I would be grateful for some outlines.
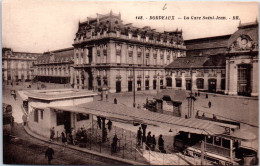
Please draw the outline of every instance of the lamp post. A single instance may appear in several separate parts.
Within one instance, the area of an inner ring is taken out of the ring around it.
[[[158,84],[157,89],[157,95],[159,92],[160,85],[159,76],[160,76],[158,72],[157,75]]]
[[[135,100],[135,69],[133,64],[133,107],[137,106],[136,105]]]

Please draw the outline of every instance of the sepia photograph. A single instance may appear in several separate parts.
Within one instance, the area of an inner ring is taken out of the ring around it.
[[[255,1],[183,1],[120,1],[62,0],[1,0],[2,12],[1,18],[2,28],[2,135],[2,164],[23,165],[259,165],[259,160],[259,69],[258,65],[259,49],[259,2]]]

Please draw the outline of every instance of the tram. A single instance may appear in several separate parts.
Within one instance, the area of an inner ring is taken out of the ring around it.
[[[2,103],[3,115],[3,136],[9,136],[11,133],[14,121],[14,119],[12,115],[12,106],[8,104],[4,103]]]
[[[203,157],[204,160],[214,165],[258,165],[257,151],[256,149],[250,148],[243,145],[243,142],[247,141],[251,141],[257,138],[254,134],[240,130],[239,126],[232,125],[228,124],[221,124],[225,129],[225,133],[218,135],[210,135],[190,133],[182,131],[180,131],[178,135],[175,136],[174,141],[174,148],[179,151],[180,151],[185,155],[193,157]]]

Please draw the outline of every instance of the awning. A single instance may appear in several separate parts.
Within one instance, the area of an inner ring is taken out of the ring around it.
[[[235,139],[238,139],[244,141],[252,141],[256,139],[257,137],[256,135],[250,132],[243,130],[235,130],[234,132],[230,134],[231,137]]]
[[[28,96],[24,94],[24,91],[18,91],[19,96],[21,97],[23,101],[24,101],[28,100]]]
[[[91,102],[75,106],[61,107],[52,107],[50,108],[68,111],[77,113],[85,113],[92,114],[96,116],[100,116],[112,119],[112,118],[116,120],[121,122],[126,121],[133,123],[139,123],[163,127],[168,126],[172,129],[176,129],[179,131],[184,131],[198,134],[213,135],[223,134],[225,132],[225,128],[218,125],[214,124],[209,121],[206,121],[198,119],[186,119],[167,115],[153,112],[145,110],[128,107],[120,104],[115,105],[111,103],[99,101]]]
[[[134,121],[134,119],[126,116],[113,114],[112,113],[104,112],[96,110],[86,108],[82,108],[75,106],[65,106],[61,107],[50,107],[51,109],[55,109],[59,110],[72,112],[77,113],[82,113],[91,114],[97,116],[105,117],[110,120],[113,120],[119,122],[129,122],[133,123]]]

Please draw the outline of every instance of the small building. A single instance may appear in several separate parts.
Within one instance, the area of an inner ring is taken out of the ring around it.
[[[54,90],[33,90],[24,92],[24,96],[27,96],[28,108],[28,126],[30,130],[42,136],[46,137],[50,137],[50,128],[55,126],[55,135],[58,134],[59,136],[62,131],[67,130],[73,128],[77,129],[79,125],[81,127],[84,125],[87,129],[87,125],[91,123],[92,117],[87,114],[65,111],[61,111],[57,109],[52,109],[49,107],[66,106],[74,106],[94,101],[93,98],[96,94],[90,91],[73,89],[56,89]]]
[[[156,104],[156,109],[157,111],[161,111],[165,112],[165,111],[175,116],[181,117],[185,114],[182,113],[182,105],[185,100],[187,100],[187,92],[186,94],[185,90],[179,90],[165,89],[163,90],[155,96]]]

